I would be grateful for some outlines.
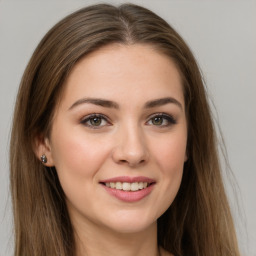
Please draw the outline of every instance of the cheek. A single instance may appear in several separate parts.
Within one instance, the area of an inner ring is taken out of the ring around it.
[[[161,180],[161,189],[159,199],[159,204],[161,205],[162,213],[170,206],[174,199],[179,189],[181,183],[183,172],[184,163],[186,159],[186,133],[178,135],[177,137],[177,133],[175,136],[168,138],[168,140],[158,140],[158,146],[154,148],[155,162],[157,163],[160,174]]]
[[[96,178],[105,160],[108,156],[109,148],[109,143],[102,143],[102,137],[101,139],[91,136],[86,135],[81,129],[71,132],[67,132],[62,130],[54,134],[54,140],[52,144],[52,152],[55,165],[59,180],[67,199],[67,202],[77,209],[80,209],[80,205],[82,201],[86,204],[90,202],[89,198],[92,197],[92,192],[97,182]],[[90,195],[89,197],[85,197],[85,195]]]
[[[184,152],[183,147],[179,149],[179,145],[176,147],[172,147],[166,148],[166,151],[160,155],[159,156],[158,163],[161,167],[160,168],[162,172],[162,176],[164,180],[163,183],[163,192],[169,192],[166,194],[169,194],[175,196],[180,186],[181,181],[183,173],[185,150]]]
[[[79,179],[84,177],[93,176],[97,172],[108,153],[107,152],[107,144],[103,145],[98,139],[86,136],[84,132],[78,131],[77,130],[72,132],[60,132],[55,135],[53,143],[52,151],[54,163],[60,177],[61,176],[68,176],[67,178],[77,178]]]
[[[182,134],[178,134],[164,138],[159,140],[154,143],[154,154],[157,162],[160,167],[161,165],[160,169],[167,175],[170,174],[170,175],[174,174],[183,170],[183,166],[185,161],[186,161],[186,148],[187,140],[186,133],[180,133]]]

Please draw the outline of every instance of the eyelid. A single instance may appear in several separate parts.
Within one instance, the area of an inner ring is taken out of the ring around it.
[[[111,123],[108,117],[103,114],[99,113],[92,113],[90,114],[85,116],[81,119],[80,123],[83,125],[92,129],[99,129],[109,125],[111,125]],[[95,117],[97,117],[102,119],[106,121],[108,123],[105,125],[95,126],[87,124],[85,123],[87,122],[91,119]]]
[[[151,115],[148,118],[148,122],[147,120],[146,124],[154,118],[156,117],[160,117],[165,119],[169,122],[168,123],[167,125],[159,125],[159,128],[163,127],[167,127],[173,125],[174,125],[178,122],[177,121],[173,116],[173,115],[161,112],[159,113],[155,113]],[[157,126],[156,124],[155,126]]]
[[[107,126],[112,125],[112,123],[109,118],[105,115],[100,113],[92,113],[85,116],[81,119],[80,123],[85,126],[92,129],[99,129]],[[161,112],[157,113],[155,113],[151,115],[147,118],[146,125],[158,126],[160,128],[168,127],[173,125],[177,123],[176,119],[173,116],[173,115]],[[106,122],[106,124],[97,126],[88,124],[86,123],[91,119],[93,118],[96,117],[100,118]],[[154,117],[160,117],[166,120],[167,120],[168,124],[164,124],[159,125],[149,124],[150,120],[151,122]]]

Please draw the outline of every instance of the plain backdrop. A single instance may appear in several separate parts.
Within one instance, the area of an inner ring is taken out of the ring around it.
[[[237,181],[240,212],[237,207],[235,198],[229,185],[227,187],[236,224],[239,242],[243,255],[250,256],[256,256],[256,170],[255,166],[256,158],[256,25],[256,1],[238,0],[199,1],[193,0],[180,1],[166,0],[157,0],[134,1],[130,2],[143,5],[151,9],[164,18],[181,34],[193,51],[198,61],[204,75],[210,96],[215,106],[214,112],[223,134],[231,167]],[[12,217],[9,186],[8,153],[8,147],[12,115],[16,94],[23,71],[33,51],[45,33],[60,19],[79,8],[99,1],[60,1],[48,1],[0,0],[0,152],[0,256],[12,256],[13,246]],[[103,1],[116,4],[126,1]]]

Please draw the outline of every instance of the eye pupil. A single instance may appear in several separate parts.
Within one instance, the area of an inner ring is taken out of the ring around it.
[[[154,117],[152,121],[153,124],[156,125],[162,125],[163,121],[163,118],[161,117]]]
[[[90,119],[90,121],[91,125],[95,126],[99,126],[100,125],[102,120],[101,117],[94,117]]]

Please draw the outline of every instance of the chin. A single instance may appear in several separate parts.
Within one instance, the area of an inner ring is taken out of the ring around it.
[[[140,233],[146,231],[151,228],[153,228],[156,224],[156,222],[150,223],[150,224],[134,222],[132,223],[128,222],[124,223],[116,222],[114,226],[111,227],[111,229],[117,233],[124,234],[129,234]]]
[[[157,219],[152,216],[147,216],[144,214],[140,214],[124,213],[123,211],[122,215],[111,217],[107,219],[107,223],[106,221],[105,224],[109,228],[118,233],[128,234],[131,233],[139,233],[155,227],[156,227],[157,223]]]

